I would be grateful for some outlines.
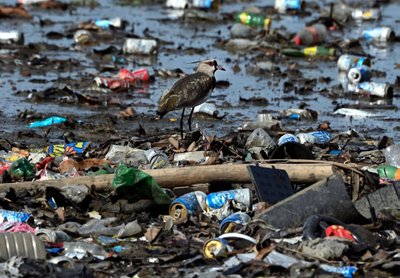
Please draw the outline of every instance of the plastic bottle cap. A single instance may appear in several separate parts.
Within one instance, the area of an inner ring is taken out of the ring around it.
[[[296,45],[301,45],[302,42],[300,37],[296,35],[293,40]]]

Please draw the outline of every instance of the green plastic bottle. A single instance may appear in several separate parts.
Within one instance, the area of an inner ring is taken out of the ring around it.
[[[282,54],[287,56],[298,57],[331,57],[336,55],[336,49],[334,48],[328,48],[317,46],[313,46],[315,47],[309,47],[301,49],[287,48],[282,50]]]
[[[261,27],[265,28],[265,30],[269,31],[271,23],[271,19],[265,16],[260,14],[243,12],[241,13],[240,13],[236,16],[236,20],[242,24],[254,27]]]

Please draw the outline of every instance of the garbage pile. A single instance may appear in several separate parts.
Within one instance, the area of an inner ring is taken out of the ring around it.
[[[176,117],[158,121],[148,114],[155,112],[154,104],[148,105],[147,116],[136,113],[139,105],[131,102],[132,96],[147,95],[160,78],[183,78],[187,73],[158,66],[129,68],[127,60],[175,52],[168,48],[169,41],[155,38],[149,30],[143,38],[126,31],[127,22],[119,16],[76,23],[65,35],[55,31],[45,36],[73,40],[76,53],[95,46],[87,55],[98,62],[89,75],[82,74],[71,82],[41,90],[16,88],[19,97],[24,97],[34,105],[87,106],[103,112],[93,116],[79,117],[73,114],[39,113],[27,110],[19,112],[16,120],[25,126],[14,132],[1,132],[0,140],[0,277],[197,277],[203,275],[214,277],[256,277],[261,276],[308,277],[320,275],[343,277],[372,276],[387,277],[399,274],[400,238],[400,145],[387,134],[374,137],[352,128],[340,129],[338,125],[324,120],[324,111],[306,103],[297,108],[258,111],[257,117],[242,121],[222,135],[215,129],[198,126],[192,131],[180,135]],[[348,41],[346,37],[334,42],[337,32],[354,23],[361,24],[369,20],[379,22],[380,9],[358,9],[342,2],[331,4],[327,10],[312,2],[276,0],[273,6],[259,7],[240,2],[240,10],[222,12],[231,1],[168,1],[161,6],[174,14],[181,25],[202,21],[204,25],[229,24],[230,39],[216,39],[217,47],[237,55],[249,55],[249,75],[285,78],[280,90],[307,96],[316,81],[304,77],[293,62],[304,63],[334,62],[343,86],[341,93],[351,99],[395,99],[398,85],[372,81],[381,73],[373,68],[375,59],[362,52],[362,44],[384,47],[397,41],[393,29],[387,26],[365,30],[359,38]],[[0,33],[4,63],[17,56],[21,59],[13,65],[29,76],[37,70],[82,68],[79,61],[52,59],[40,54],[54,48],[60,52],[69,50],[58,46],[25,44],[26,36],[20,31]],[[59,12],[68,12],[86,3],[26,0],[0,8],[0,14],[26,21],[39,10],[55,9]],[[196,122],[221,122],[230,117],[220,106],[207,102],[193,108]],[[285,15],[309,18],[314,13],[319,16],[294,34],[274,27],[274,20]],[[241,105],[267,107],[270,99],[239,97]],[[339,104],[334,113],[354,117],[367,112]],[[216,81],[216,89],[230,85]],[[103,108],[117,107],[111,115]],[[53,24],[42,20],[42,26]],[[139,128],[132,128],[133,121]]]

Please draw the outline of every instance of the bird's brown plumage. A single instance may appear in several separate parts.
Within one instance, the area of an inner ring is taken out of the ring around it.
[[[215,87],[215,77],[202,72],[197,72],[179,80],[172,86],[170,90],[165,92],[160,99],[158,103],[158,107],[157,114],[161,117],[167,113],[176,110],[184,108],[193,107],[202,103],[207,99],[209,95]]]
[[[217,70],[226,70],[218,64],[215,60],[204,60],[199,63],[196,72],[181,79],[175,82],[173,86],[160,97],[158,104],[157,114],[160,119],[166,114],[171,111],[182,109],[182,112],[180,120],[180,126],[181,136],[183,139],[183,120],[185,108],[192,108],[188,120],[189,129],[191,132],[191,120],[195,106],[205,102],[215,87],[216,82],[214,74]]]

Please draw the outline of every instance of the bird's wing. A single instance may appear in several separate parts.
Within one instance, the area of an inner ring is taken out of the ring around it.
[[[179,95],[179,100],[176,104],[177,108],[191,107],[195,106],[199,102],[203,101],[214,88],[215,84],[215,78],[206,74],[199,72],[193,74],[187,78],[183,78],[175,83],[170,90],[172,95]]]
[[[185,77],[175,82],[169,91],[165,91],[158,101],[158,111],[166,113],[175,110],[188,107],[192,107],[204,101],[209,92],[214,88],[215,84],[215,78],[201,72],[197,72],[193,74]]]

